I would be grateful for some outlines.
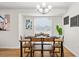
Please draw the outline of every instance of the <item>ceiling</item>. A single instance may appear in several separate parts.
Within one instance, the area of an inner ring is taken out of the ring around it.
[[[0,2],[0,9],[5,10],[6,10],[10,9],[14,11],[15,9],[19,11],[18,12],[22,13],[20,12],[24,13],[22,12],[26,13],[26,12],[30,14],[31,13],[35,15],[41,15],[38,11],[37,13],[36,7],[38,4],[42,4],[42,2]],[[53,6],[52,7],[52,8],[51,12],[50,12],[45,15],[52,16],[50,15],[55,16],[61,16],[65,14],[70,6],[76,2],[48,2],[45,4]],[[27,12],[26,10],[27,8]],[[36,12],[36,13],[35,14],[35,12]]]
[[[0,2],[0,9],[12,8],[10,9],[15,8],[20,9],[18,8],[25,9],[29,9],[36,8],[37,3],[38,4],[41,4],[41,2]],[[53,8],[56,8],[61,9],[59,8],[63,9],[67,9],[74,3],[72,2],[47,2],[47,5],[52,5]]]

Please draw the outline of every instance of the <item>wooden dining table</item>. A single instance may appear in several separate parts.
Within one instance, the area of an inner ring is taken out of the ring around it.
[[[44,57],[43,53],[44,49],[43,51],[44,45],[43,43],[46,42],[61,42],[61,57],[64,57],[63,44],[63,39],[58,39],[55,37],[47,37],[52,39],[50,40],[45,40],[45,37],[41,37],[40,39],[42,40],[40,40],[37,38],[37,40],[33,39],[37,37],[31,37],[30,37],[28,38],[32,41],[30,42],[41,42],[41,49],[42,47],[41,53],[41,57]],[[22,55],[23,52],[22,51],[22,42],[27,39],[23,39],[25,40],[20,40],[20,57],[23,57],[23,53]],[[34,57],[32,55],[32,46],[31,49],[30,57]],[[26,38],[27,38],[27,37],[26,36]],[[56,39],[57,39],[57,40],[56,41]]]

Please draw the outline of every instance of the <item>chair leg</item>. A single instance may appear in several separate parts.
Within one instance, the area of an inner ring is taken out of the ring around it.
[[[27,53],[27,56],[29,56],[29,53]]]
[[[33,58],[34,56],[34,50],[33,52]]]
[[[50,52],[52,57],[56,56],[55,55],[55,48],[53,46],[53,50]]]
[[[55,55],[52,51],[51,56],[52,57],[56,56]]]
[[[49,51],[50,55],[51,57],[51,51]]]
[[[25,52],[25,47],[24,49],[24,54]]]

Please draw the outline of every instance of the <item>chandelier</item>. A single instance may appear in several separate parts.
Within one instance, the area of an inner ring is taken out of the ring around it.
[[[49,12],[52,8],[52,6],[50,5],[45,4],[47,3],[41,3],[43,4],[39,5],[36,6],[37,10],[38,11],[43,14],[45,14]]]

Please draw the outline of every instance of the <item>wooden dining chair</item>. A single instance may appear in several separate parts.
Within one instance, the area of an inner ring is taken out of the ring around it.
[[[47,42],[46,44],[44,43],[44,45],[48,46],[52,46],[49,48],[49,47],[46,49],[43,50],[45,51],[49,51],[50,56],[51,55],[51,51],[54,51],[53,44],[54,46],[53,38],[49,37],[51,38],[44,38],[44,42]],[[47,45],[47,43],[48,43],[48,44]]]
[[[63,43],[63,39],[57,38],[55,38],[53,42],[54,42],[53,49],[53,55],[52,54],[51,52],[51,56],[53,56],[57,57],[55,56],[60,57],[61,57],[61,46],[62,48],[61,43],[62,41]],[[63,52],[64,52],[64,51],[63,50]]]
[[[25,56],[29,56],[29,53],[31,56],[31,46],[32,48],[30,37],[25,37],[24,39],[21,35],[20,37],[22,42],[22,45],[23,53]],[[26,54],[27,54],[28,55],[26,55]]]
[[[52,50],[52,44],[53,44],[52,42],[53,42],[53,39],[52,38],[32,38],[32,42],[34,42],[32,50],[33,51],[33,56],[36,56],[34,55],[35,54],[35,51],[40,51],[42,56],[43,55],[43,51],[49,51],[49,55]],[[35,44],[35,42],[39,42],[39,44]],[[44,42],[47,42],[51,44],[44,43]],[[42,49],[42,44],[43,44],[43,49]],[[51,46],[47,48],[47,46]],[[42,40],[44,40],[42,41]],[[44,47],[44,46],[46,46]],[[43,42],[43,43],[42,42]],[[40,44],[41,43],[41,44]],[[41,46],[41,47],[40,46]]]
[[[35,51],[40,51],[40,53],[42,49],[40,48],[42,47],[37,47],[41,45],[40,42],[41,44],[41,38],[31,38],[31,39],[33,46],[32,48],[33,56],[35,56]],[[38,42],[38,43],[37,44],[37,42]],[[41,54],[42,54],[42,53],[41,52]]]

